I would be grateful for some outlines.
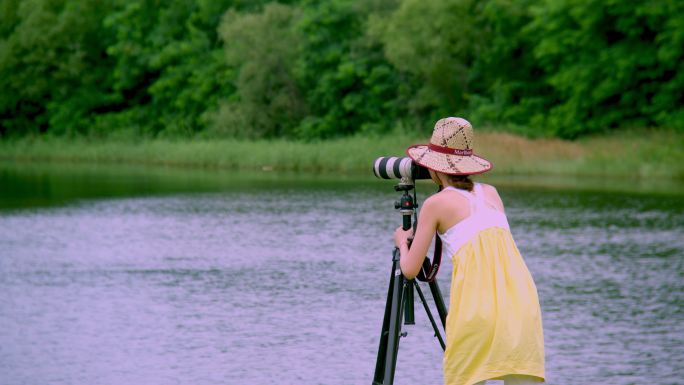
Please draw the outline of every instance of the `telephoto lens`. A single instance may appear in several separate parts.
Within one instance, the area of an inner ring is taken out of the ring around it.
[[[375,176],[382,179],[397,179],[406,178],[414,180],[431,178],[428,169],[417,164],[409,157],[378,157],[373,164],[373,171]]]

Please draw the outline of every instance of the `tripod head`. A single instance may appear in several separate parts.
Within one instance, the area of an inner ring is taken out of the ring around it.
[[[411,228],[412,217],[414,214],[415,210],[418,206],[415,197],[415,187],[412,180],[407,178],[402,178],[400,182],[394,186],[395,191],[399,192],[402,191],[403,193],[399,200],[394,202],[395,209],[399,210],[403,218],[402,227],[405,231]],[[414,196],[412,197],[408,192],[414,189]]]

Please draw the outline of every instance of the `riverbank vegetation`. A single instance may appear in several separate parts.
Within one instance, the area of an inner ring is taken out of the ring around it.
[[[0,3],[0,138],[57,135],[60,151],[109,158],[120,152],[183,163],[207,151],[214,154],[210,163],[239,163],[268,144],[297,151],[277,151],[278,156],[313,157],[322,148],[347,153],[346,145],[363,143],[362,136],[388,134],[397,128],[421,137],[443,116],[465,116],[478,128],[489,125],[529,137],[577,139],[587,135],[637,127],[656,127],[683,132],[684,123],[684,2],[673,0],[604,1],[506,0],[292,0],[288,1],[186,0],[163,2],[148,0],[8,0]],[[289,164],[318,164],[307,159],[289,158]],[[141,145],[123,146],[110,138],[123,138]],[[261,158],[273,164],[282,161],[265,152]],[[569,149],[585,148],[581,143],[561,145]],[[580,155],[581,159],[599,159],[601,154]],[[43,151],[39,140],[28,153]],[[389,148],[371,151],[373,155],[389,152]],[[316,141],[334,138],[334,143],[320,144]],[[553,139],[543,143],[555,149]],[[567,168],[579,167],[573,159]]]
[[[370,174],[373,160],[380,156],[403,156],[405,148],[410,144],[426,142],[428,137],[396,132],[394,135],[370,136],[353,136],[323,141],[306,142],[283,139],[246,140],[242,139],[194,139],[188,140],[154,139],[134,141],[126,140],[105,140],[69,139],[41,136],[0,142],[0,160],[21,161],[52,161],[107,164],[151,165],[213,169],[256,171],[287,171],[358,175]],[[477,134],[475,150],[494,163],[491,175],[568,176],[601,176],[633,179],[644,178],[666,178],[684,181],[684,134],[671,131],[625,131],[615,134],[586,137],[573,141],[558,139],[534,139],[488,130]]]

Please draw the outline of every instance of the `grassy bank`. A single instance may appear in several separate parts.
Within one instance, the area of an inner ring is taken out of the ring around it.
[[[314,143],[307,143],[285,140],[267,140],[251,141],[224,139],[205,140],[195,139],[191,140],[91,141],[84,139],[71,140],[51,138],[27,138],[9,141],[0,141],[0,159],[22,161],[91,162],[105,164],[138,164],[188,167],[272,171],[341,172],[349,174],[369,173],[372,161],[380,155],[402,155],[409,144],[425,142],[427,138],[397,135],[380,137],[353,137]],[[684,180],[684,134],[665,131],[634,131],[581,139],[573,142],[554,139],[530,139],[498,132],[478,132],[475,151],[494,163],[493,175],[553,175],[631,177],[654,177]]]

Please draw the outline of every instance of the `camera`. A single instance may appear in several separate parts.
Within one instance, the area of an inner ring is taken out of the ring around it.
[[[375,176],[382,179],[397,179],[406,178],[412,180],[427,179],[431,179],[428,169],[415,163],[410,157],[378,157],[373,163],[373,171]]]

